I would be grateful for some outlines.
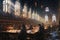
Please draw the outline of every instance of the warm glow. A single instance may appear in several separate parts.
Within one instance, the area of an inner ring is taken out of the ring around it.
[[[8,12],[11,13],[11,8],[13,11],[12,5],[14,8],[14,4],[10,1],[12,0],[4,0],[3,3],[3,10],[4,12]]]
[[[8,11],[7,8],[8,5],[6,4],[8,3],[7,0],[4,0],[3,3],[3,11],[6,12]]]
[[[9,6],[8,7],[8,12],[11,13],[11,1],[8,1]]]
[[[31,9],[30,7],[28,14],[28,18],[31,18]]]
[[[34,16],[34,10],[32,14],[32,19],[36,18]]]
[[[8,13],[11,13],[15,9],[13,8],[14,7],[14,4],[12,3],[11,0],[8,0],[8,4],[7,5],[8,5]],[[9,5],[8,4],[9,4]]]
[[[48,15],[45,15],[45,22],[48,22]]]
[[[49,26],[45,25],[44,29],[48,29],[48,27]]]
[[[18,33],[22,30],[16,30],[12,29],[14,30],[7,30],[7,32],[14,33]]]
[[[37,11],[35,14],[35,20],[37,20]]]
[[[35,20],[39,21],[40,19],[39,13],[38,15],[37,12],[34,14]]]
[[[33,34],[39,31],[39,26],[37,26],[33,27],[33,29],[31,31],[32,35]]]
[[[20,4],[17,0],[15,3],[15,14],[16,16],[20,16]]]
[[[27,17],[27,7],[25,3],[23,10],[23,17]]]
[[[5,11],[5,1],[3,1],[3,11]]]
[[[40,17],[38,13],[38,22],[40,19]]]
[[[23,12],[23,18],[26,18],[27,16],[27,14]]]

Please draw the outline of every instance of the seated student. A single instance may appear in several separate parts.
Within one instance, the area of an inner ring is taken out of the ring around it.
[[[40,26],[39,29],[39,34],[40,40],[44,40],[44,24],[43,23],[38,25]]]
[[[34,25],[31,33],[33,34],[32,37],[33,40],[39,40],[39,26],[37,24],[35,27]]]
[[[19,40],[26,40],[27,36],[26,32],[26,28],[24,24],[23,23],[21,30],[21,31],[18,37]]]

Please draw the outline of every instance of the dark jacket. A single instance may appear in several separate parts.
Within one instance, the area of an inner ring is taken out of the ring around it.
[[[22,25],[22,28],[20,33],[18,37],[19,40],[26,40],[27,35],[26,30],[26,29],[25,25]]]

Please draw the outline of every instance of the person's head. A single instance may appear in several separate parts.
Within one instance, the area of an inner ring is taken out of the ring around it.
[[[22,27],[25,28],[25,24],[22,24]]]
[[[44,26],[44,23],[40,24],[43,26]]]
[[[26,29],[30,29],[30,25],[28,24],[25,25]]]
[[[41,24],[37,24],[40,26],[41,26]]]

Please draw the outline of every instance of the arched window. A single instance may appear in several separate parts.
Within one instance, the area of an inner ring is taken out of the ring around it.
[[[20,16],[20,5],[19,1],[16,1],[15,4],[15,14],[16,16]]]
[[[56,22],[56,15],[54,13],[52,16],[52,22]]]
[[[31,9],[30,7],[28,14],[28,18],[31,18]]]
[[[4,0],[3,3],[3,11],[6,12],[7,12],[8,8],[7,10],[7,5],[8,1],[6,0]]]
[[[11,13],[12,9],[11,11],[12,8],[13,10],[12,5],[14,8],[14,4],[10,1],[12,0],[4,0],[3,3],[3,11],[6,12]]]
[[[34,10],[32,14],[32,19],[36,18],[33,16],[35,15]]]
[[[25,3],[23,10],[23,17],[27,17],[27,7]]]
[[[45,22],[48,22],[48,15],[45,15]]]

